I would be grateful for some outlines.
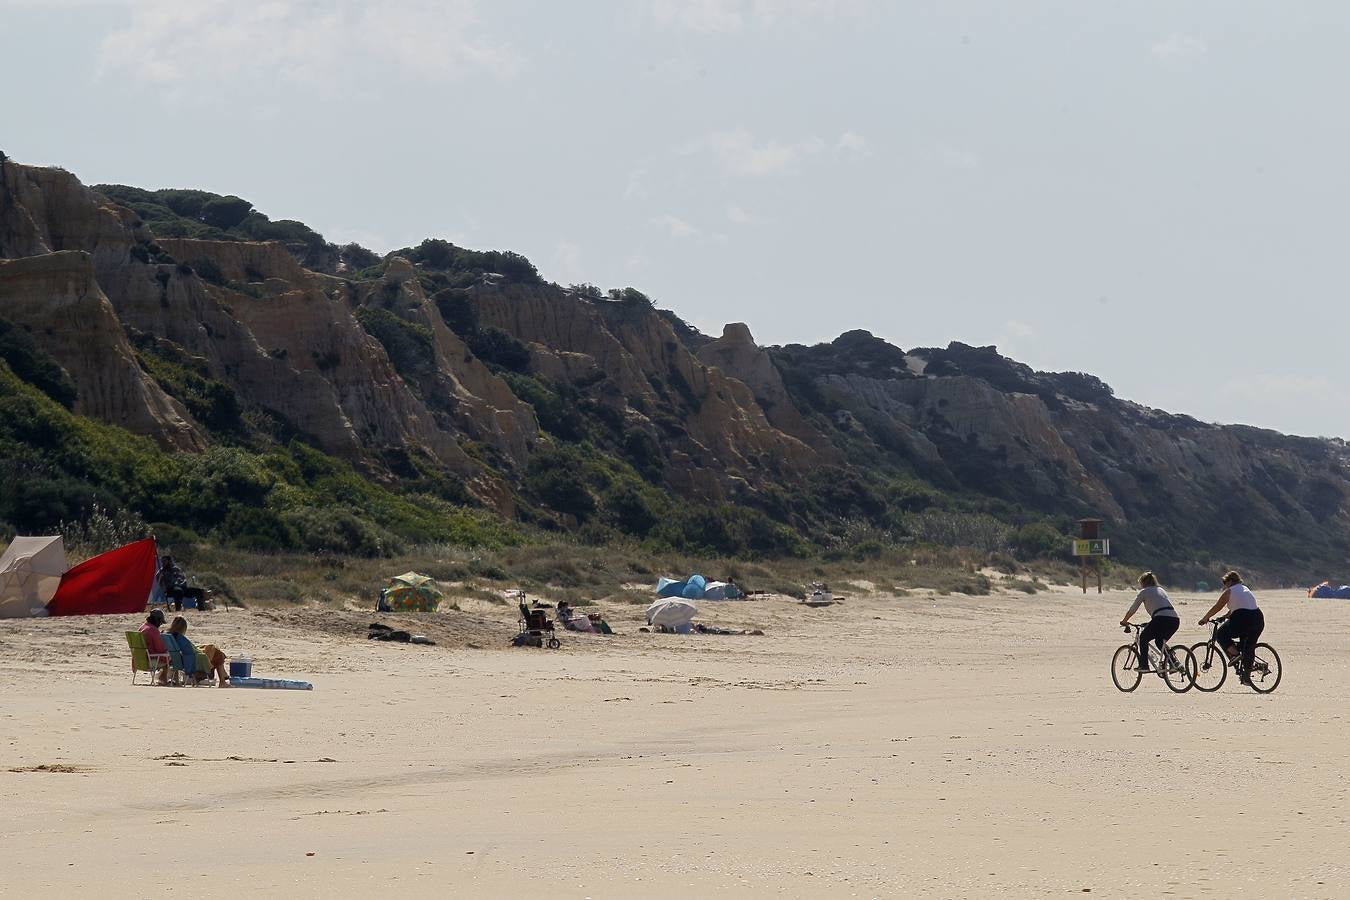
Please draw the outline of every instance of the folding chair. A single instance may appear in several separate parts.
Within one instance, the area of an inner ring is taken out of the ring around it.
[[[155,674],[162,668],[170,662],[168,654],[151,654],[148,649],[144,634],[138,630],[124,632],[132,657],[132,666],[133,672],[132,683],[136,684],[136,674],[142,670],[148,673],[151,685],[155,684]]]

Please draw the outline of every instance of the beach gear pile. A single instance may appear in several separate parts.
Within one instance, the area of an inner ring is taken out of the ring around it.
[[[1350,585],[1344,585],[1334,586],[1329,583],[1324,581],[1310,589],[1308,597],[1313,598],[1350,599]]]

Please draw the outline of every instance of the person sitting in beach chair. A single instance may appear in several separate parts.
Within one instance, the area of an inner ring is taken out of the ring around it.
[[[558,618],[567,630],[593,633],[595,630],[589,618],[573,609],[568,601],[563,600],[558,602],[557,609]]]
[[[162,665],[158,668],[158,684],[163,685],[168,685],[168,652],[160,632],[160,627],[165,621],[165,615],[161,609],[153,609],[138,630],[145,636],[146,648],[151,659],[162,661]]]
[[[174,610],[181,610],[187,587],[187,578],[170,554],[161,556],[159,570],[157,574],[160,589],[167,603],[172,603]]]
[[[169,632],[178,645],[183,661],[183,673],[194,682],[200,682],[210,678],[211,670],[215,672],[218,686],[228,686],[229,678],[225,668],[226,655],[213,645],[203,645],[202,656],[209,668],[204,671],[197,667],[198,650],[186,636],[187,624],[185,617],[178,616],[172,621]]]

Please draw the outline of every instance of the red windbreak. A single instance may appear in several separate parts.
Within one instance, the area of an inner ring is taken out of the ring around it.
[[[154,538],[147,538],[96,556],[68,570],[62,577],[57,591],[46,607],[49,616],[136,613],[145,611],[155,573],[157,549]]]

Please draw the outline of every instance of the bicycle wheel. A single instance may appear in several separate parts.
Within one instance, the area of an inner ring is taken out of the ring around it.
[[[1120,646],[1113,656],[1111,663],[1111,677],[1116,687],[1123,692],[1130,692],[1136,689],[1143,675],[1137,670],[1137,655],[1136,648],[1131,644]]]
[[[1190,649],[1196,666],[1194,685],[1201,692],[1212,692],[1218,690],[1225,681],[1228,667],[1225,653],[1220,646],[1206,642],[1194,644]]]
[[[1255,653],[1254,662],[1250,676],[1250,684],[1253,690],[1263,694],[1272,692],[1279,685],[1282,675],[1282,666],[1279,656],[1271,646],[1265,643],[1258,643],[1255,647]]]
[[[1170,659],[1161,661],[1164,680],[1169,689],[1177,693],[1185,693],[1193,687],[1197,665],[1191,651],[1185,645],[1173,645],[1168,648],[1168,655]]]

